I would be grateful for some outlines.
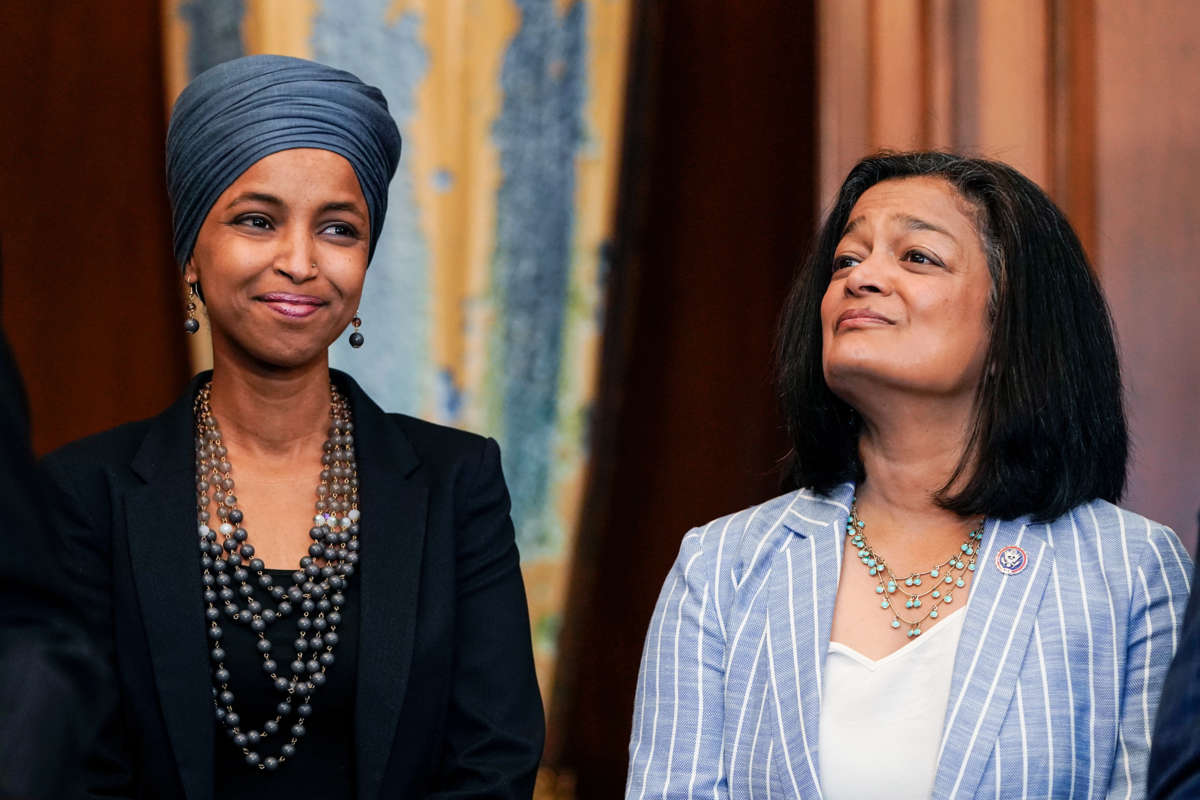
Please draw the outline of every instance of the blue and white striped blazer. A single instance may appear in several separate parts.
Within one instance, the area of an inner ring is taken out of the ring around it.
[[[1190,587],[1191,560],[1173,531],[1105,502],[1095,500],[1046,525],[1022,520],[988,522],[957,651],[932,798],[1143,798],[1150,737],[1163,679],[1174,652]],[[648,631],[635,701],[627,798],[821,798],[818,758],[822,674],[842,557],[844,525],[854,487],[846,483],[827,497],[803,491],[785,495],[689,532],[663,588]],[[1029,554],[1026,569],[1006,575],[993,565],[996,551],[1013,544]],[[862,742],[863,769],[871,770],[871,748],[887,743]],[[880,796],[886,796],[887,775],[879,775]]]

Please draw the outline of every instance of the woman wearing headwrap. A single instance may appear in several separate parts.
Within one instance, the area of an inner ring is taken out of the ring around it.
[[[355,317],[364,279],[386,213],[387,187],[399,159],[400,137],[381,93],[348,73],[290,57],[254,56],[222,64],[197,77],[176,102],[168,135],[167,167],[176,258],[212,323],[213,371],[196,377],[181,398],[161,415],[86,439],[48,456],[43,465],[54,492],[50,510],[69,541],[62,556],[89,615],[89,626],[117,675],[120,697],[85,768],[88,797],[231,798],[530,797],[542,744],[543,719],[531,654],[529,622],[496,442],[380,410],[349,376],[329,369],[327,349]]]

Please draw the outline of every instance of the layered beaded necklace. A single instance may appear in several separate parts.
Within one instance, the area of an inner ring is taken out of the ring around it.
[[[911,573],[901,578],[894,574],[883,557],[872,548],[865,536],[865,524],[858,516],[856,499],[854,497],[846,524],[846,533],[859,559],[877,583],[875,593],[881,595],[880,606],[891,613],[890,627],[897,630],[905,626],[908,639],[922,635],[921,625],[931,619],[936,620],[941,613],[940,608],[953,602],[953,590],[965,588],[967,575],[975,571],[979,545],[983,535],[983,521],[966,535],[966,540],[950,556],[927,571]],[[911,619],[900,615],[898,594],[904,598],[904,610],[914,615]]]
[[[195,449],[198,532],[204,596],[212,662],[212,695],[217,722],[243,754],[247,764],[262,770],[274,770],[296,753],[296,744],[306,734],[305,721],[312,713],[311,701],[316,689],[326,683],[326,671],[333,663],[345,593],[359,559],[358,485],[351,414],[347,400],[331,385],[331,427],[323,448],[311,545],[291,577],[291,586],[278,585],[250,543],[234,490],[231,463],[210,405],[211,381],[200,390],[195,401],[196,438]],[[248,728],[235,710],[220,623],[223,617],[250,628],[256,635],[263,669],[279,698],[275,716],[262,722],[261,728]],[[274,657],[266,629],[294,615],[297,632],[294,660],[282,670]],[[262,747],[282,732],[276,755],[261,756]]]

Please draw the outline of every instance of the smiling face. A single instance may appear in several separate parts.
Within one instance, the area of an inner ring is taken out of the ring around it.
[[[225,190],[211,208],[199,232],[193,253],[185,268],[185,280],[201,285],[212,330],[214,360],[246,359],[271,368],[295,368],[326,357],[327,348],[345,328],[358,308],[369,255],[369,211],[354,170],[343,156],[321,149],[293,149],[271,154],[252,165]]]
[[[973,207],[945,180],[931,177],[913,177],[879,182],[863,193],[853,208],[834,256],[831,278],[821,304],[824,378],[834,393],[859,410],[882,400],[881,389],[897,390],[908,394],[972,402],[983,368],[989,340],[988,306],[992,282]]]

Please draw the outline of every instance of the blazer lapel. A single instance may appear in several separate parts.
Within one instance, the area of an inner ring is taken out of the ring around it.
[[[360,489],[362,559],[358,573],[362,596],[355,712],[357,795],[360,800],[374,800],[378,797],[398,726],[411,664],[429,491],[413,474],[420,461],[399,426],[374,404],[348,376],[335,372],[335,377],[351,398],[355,423]]]
[[[956,656],[933,793],[933,798],[973,797],[1009,707],[1049,575],[1053,567],[1053,550],[1045,534],[1045,527],[1019,520],[992,522],[983,542]],[[1028,557],[1024,569],[1014,574],[1004,574],[996,565],[996,553],[1009,546],[1019,546]]]
[[[215,733],[211,704],[209,665],[196,537],[188,534],[195,530],[193,477],[192,404],[196,389],[211,373],[196,376],[185,395],[158,418],[130,466],[147,485],[130,492],[125,505],[131,564],[148,640],[156,686],[170,742],[188,800],[210,800],[213,795],[213,741]],[[360,536],[364,555],[360,568],[362,607],[355,713],[358,797],[363,800],[377,799],[397,729],[411,662],[420,566],[425,533],[428,490],[412,474],[420,462],[400,427],[386,416],[347,375],[334,371],[333,377],[350,398],[356,425],[363,529]]]
[[[184,791],[189,800],[208,800],[212,797],[213,745],[214,730],[201,581],[195,532],[193,473],[192,410],[193,394],[204,374],[193,381],[188,392],[155,421],[131,466],[146,485],[127,494],[125,510],[131,567],[149,647],[156,688]]]
[[[829,497],[820,497],[801,490],[782,524],[792,532],[770,575],[767,640],[770,688],[776,704],[777,736],[784,746],[777,751],[776,766],[795,797],[821,798],[818,770],[818,736],[823,668],[830,635],[843,549],[843,530],[854,488],[848,483],[835,490]]]

